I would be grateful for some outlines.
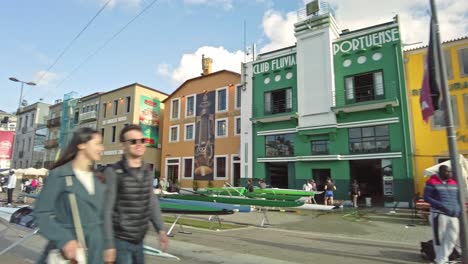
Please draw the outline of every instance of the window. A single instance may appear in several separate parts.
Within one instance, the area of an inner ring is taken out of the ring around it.
[[[179,99],[173,99],[171,102],[171,119],[179,119],[180,106],[179,101],[180,103]]]
[[[439,109],[435,111],[433,116],[431,118],[431,125],[432,129],[437,130],[445,128],[446,126],[444,111]],[[451,97],[450,95],[452,106],[452,110],[454,125],[458,127],[459,125],[459,118],[458,107],[456,97],[457,96],[453,95]]]
[[[191,117],[195,115],[195,95],[190,95],[192,96],[187,96],[186,103],[186,111],[185,116],[187,117]]]
[[[99,103],[96,103],[95,106],[95,111],[99,111]]]
[[[446,68],[447,78],[449,80],[453,79],[453,74],[452,63],[450,54],[450,50],[444,50],[443,52],[444,56],[445,68]]]
[[[169,136],[170,134],[169,142],[178,142],[179,140],[179,126],[172,126],[170,127],[170,131]]]
[[[28,138],[28,144],[27,149],[28,151],[31,147],[31,138]]]
[[[282,134],[278,135],[272,135],[266,136],[265,140],[266,152],[266,157],[284,157],[293,156],[294,154],[294,134]]]
[[[74,124],[77,124],[79,121],[79,110],[77,110],[74,114]]]
[[[129,113],[131,110],[131,98],[132,97],[128,96],[126,98],[126,113]]]
[[[274,114],[292,112],[292,88],[283,89],[265,93],[264,96],[264,110],[265,114]]]
[[[33,126],[35,121],[35,114],[33,113],[31,117],[31,124],[29,125]]]
[[[216,137],[226,137],[227,135],[227,119],[217,119],[216,122]]]
[[[464,106],[465,112],[464,110],[465,116],[465,126],[468,127],[468,94],[464,94]]]
[[[312,155],[325,155],[329,154],[329,142],[326,140],[317,140],[311,142],[311,149]]]
[[[183,173],[182,177],[185,178],[192,178],[193,176],[193,158],[189,157],[191,158],[183,158]]]
[[[345,82],[346,100],[349,102],[359,102],[375,100],[384,98],[384,94],[383,75],[382,71],[377,71],[379,72],[367,73],[353,76],[345,78]]]
[[[101,128],[101,133],[103,143],[104,142],[105,128]]]
[[[358,128],[350,128],[348,131],[349,135],[349,149],[350,153],[369,153],[386,152],[390,151],[390,146],[389,125],[383,125],[381,126],[368,127]]]
[[[28,126],[29,116],[26,116],[25,119],[25,123],[24,124],[26,128]]]
[[[116,126],[112,126],[112,136],[111,141],[113,144],[116,140]]]
[[[459,58],[460,72],[460,76],[468,76],[468,48],[463,48],[458,50],[459,55],[458,60]]]
[[[113,101],[113,109],[114,115],[118,115],[118,103],[119,105],[118,99],[117,99]]]
[[[236,135],[240,135],[241,133],[241,117],[235,117],[235,129],[234,134]]]
[[[242,88],[244,86],[240,85],[237,85],[236,87],[235,104],[235,108],[238,109],[241,107]]]
[[[103,118],[106,118],[107,110],[107,103],[103,103]]]
[[[215,169],[214,167],[215,173],[215,178],[226,178],[227,161],[227,157],[225,156],[219,156],[215,157]]]
[[[194,138],[194,124],[192,123],[190,124],[186,124],[185,127],[185,132],[184,130],[185,137],[185,141],[192,141]]]
[[[219,112],[227,111],[227,89],[225,88],[221,88],[223,89],[218,89],[216,92],[216,111]]]
[[[22,117],[20,117],[19,122],[18,128],[19,130],[22,126]]]

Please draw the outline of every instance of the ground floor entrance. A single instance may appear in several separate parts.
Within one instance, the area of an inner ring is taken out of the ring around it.
[[[280,162],[276,163],[266,163],[266,180],[269,185],[274,188],[288,188],[288,163],[286,162]]]
[[[385,200],[384,197],[384,180],[385,174],[390,177],[389,169],[391,172],[391,164],[386,164],[385,160],[377,159],[370,160],[355,160],[349,161],[350,171],[350,181],[357,180],[360,188],[361,194],[359,198],[358,203],[366,203],[365,198],[371,198],[372,205],[384,205]],[[391,192],[388,189],[387,192]]]

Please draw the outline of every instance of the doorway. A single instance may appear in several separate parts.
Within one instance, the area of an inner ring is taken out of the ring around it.
[[[331,170],[329,169],[312,169],[312,177],[315,182],[317,186],[317,191],[323,191],[323,195],[316,195],[315,197],[315,201],[316,199],[317,203],[322,204],[324,203],[324,188],[326,184],[327,179],[332,177],[331,176]]]
[[[356,179],[359,185],[361,193],[358,203],[364,203],[365,196],[372,198],[372,205],[384,205],[383,186],[382,167],[380,158],[374,160],[354,160],[350,161],[350,181]]]
[[[281,162],[282,163],[268,163],[267,162],[266,167],[267,183],[269,180],[269,184],[274,188],[288,188],[288,163],[284,162],[285,163]]]
[[[176,184],[178,181],[179,169],[179,165],[171,165],[169,164],[167,168],[167,177],[168,181],[173,182],[171,183]]]

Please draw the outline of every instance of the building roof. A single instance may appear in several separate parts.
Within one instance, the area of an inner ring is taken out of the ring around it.
[[[442,42],[442,44],[448,44],[454,42],[461,41],[467,39],[468,39],[468,35],[466,36],[464,36],[452,39],[445,41]],[[422,46],[421,46],[404,50],[406,52],[413,51],[421,49],[424,49],[428,47],[428,45],[424,45]]]
[[[340,37],[346,36],[347,35],[354,34],[358,33],[362,31],[367,31],[372,29],[377,28],[384,26],[388,26],[393,24],[397,24],[397,22],[395,21],[389,21],[391,22],[387,22],[370,26],[368,27],[358,29],[350,31],[348,31],[340,33]]]
[[[239,75],[241,74],[232,71],[226,70],[220,70],[206,75],[202,75],[185,81],[174,91],[165,99],[162,101],[163,103],[169,99],[173,97],[172,96],[184,87],[187,83],[200,79],[207,77],[210,77],[218,74],[225,73],[229,73],[237,75],[241,76]]]
[[[114,89],[110,91],[99,94],[102,96],[119,90],[128,88],[132,86],[137,86],[135,85],[142,87],[146,89],[153,90],[151,91],[157,92],[164,95],[169,96],[167,93],[157,90],[148,86],[143,85],[139,83],[136,82],[116,89]]]
[[[99,92],[96,92],[82,97],[81,96],[80,100],[83,101],[88,99],[91,98],[98,96],[103,93]]]

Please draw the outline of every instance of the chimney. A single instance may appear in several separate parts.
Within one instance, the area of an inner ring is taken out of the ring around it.
[[[211,73],[212,71],[212,64],[213,60],[211,58],[207,57],[205,59],[204,53],[202,56],[202,68],[203,72],[202,75],[207,75]]]

